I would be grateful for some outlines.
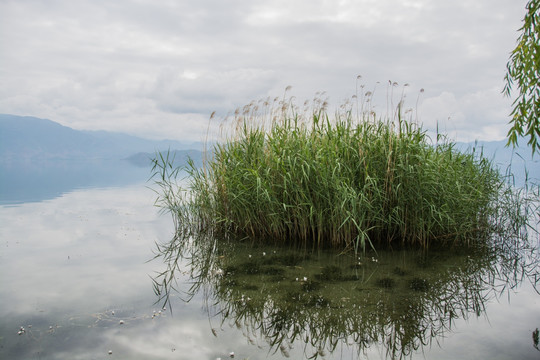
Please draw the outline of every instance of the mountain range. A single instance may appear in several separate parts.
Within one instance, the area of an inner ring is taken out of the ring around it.
[[[189,150],[191,155],[197,155],[197,151],[202,149],[202,142],[182,142],[171,140],[164,140],[156,141],[114,132],[76,130],[50,120],[27,116],[20,116],[5,114],[0,114],[0,163],[7,163],[32,160],[122,159],[142,153],[154,154],[158,151],[165,151],[169,149],[182,151]]]

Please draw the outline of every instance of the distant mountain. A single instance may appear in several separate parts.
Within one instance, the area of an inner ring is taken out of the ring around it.
[[[202,149],[202,143],[186,143],[170,140],[155,141],[119,133],[100,131],[79,131],[59,124],[53,121],[34,117],[0,114],[0,162],[6,163],[30,160],[38,160],[61,159],[67,160],[76,159],[122,159],[141,152],[153,153],[169,149],[179,150]]]

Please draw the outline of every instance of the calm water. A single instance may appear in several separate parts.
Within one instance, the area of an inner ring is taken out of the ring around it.
[[[2,193],[0,212],[0,317],[0,359],[227,359],[232,351],[237,359],[302,359],[313,355],[327,359],[385,359],[390,347],[398,358],[403,350],[414,359],[539,359],[540,353],[534,346],[533,331],[540,326],[540,297],[531,285],[530,279],[513,272],[519,279],[510,280],[513,289],[505,288],[489,254],[477,257],[462,253],[452,257],[439,253],[427,259],[415,252],[369,254],[359,258],[328,253],[312,254],[295,254],[283,249],[220,246],[210,253],[205,247],[188,250],[175,275],[180,293],[171,293],[172,312],[156,303],[151,277],[167,268],[160,259],[148,262],[154,256],[155,242],[168,242],[174,234],[173,223],[169,215],[160,215],[153,205],[155,195],[146,185],[147,170],[130,169],[135,173],[126,181],[101,179],[97,181],[66,181],[65,174],[55,182],[53,174],[45,183],[68,183],[52,192],[41,191],[41,195],[23,196],[29,192],[10,183],[10,194],[21,193],[18,197]],[[44,186],[36,177],[33,187]],[[3,191],[8,186],[4,172]]]

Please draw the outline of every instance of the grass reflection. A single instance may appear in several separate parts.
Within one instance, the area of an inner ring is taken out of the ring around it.
[[[525,238],[495,238],[481,246],[465,248],[445,249],[387,251],[359,254],[322,251],[311,253],[276,246],[258,245],[226,239],[217,240],[212,234],[199,234],[187,240],[175,238],[169,243],[159,246],[156,256],[163,259],[168,268],[154,278],[154,287],[162,302],[169,303],[171,293],[181,293],[187,301],[195,294],[203,293],[211,323],[216,323],[210,329],[217,335],[217,327],[229,325],[239,328],[251,344],[258,345],[267,344],[272,352],[279,352],[287,358],[293,345],[303,344],[305,358],[317,358],[344,346],[361,354],[373,347],[383,347],[388,358],[402,358],[439,342],[453,327],[456,320],[485,315],[486,303],[526,280],[536,286],[539,278],[537,246],[531,246]],[[179,271],[188,276],[188,282],[177,282]]]

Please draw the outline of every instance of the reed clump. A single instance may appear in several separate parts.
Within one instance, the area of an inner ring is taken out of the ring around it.
[[[404,245],[425,248],[441,244],[459,245],[482,240],[494,231],[507,230],[510,225],[519,232],[526,222],[519,196],[507,183],[495,166],[478,151],[460,152],[453,143],[438,134],[432,140],[413,118],[412,111],[403,111],[403,100],[387,116],[380,116],[367,106],[366,98],[361,103],[347,102],[331,115],[324,101],[316,100],[299,109],[292,100],[283,98],[252,103],[228,118],[223,126],[223,141],[215,144],[208,152],[203,167],[187,166],[188,186],[182,191],[166,189],[162,199],[184,225],[184,231],[210,231],[215,234],[307,248],[338,248],[357,251],[372,247]],[[162,183],[171,186],[167,166],[156,161],[154,169],[162,170]]]

